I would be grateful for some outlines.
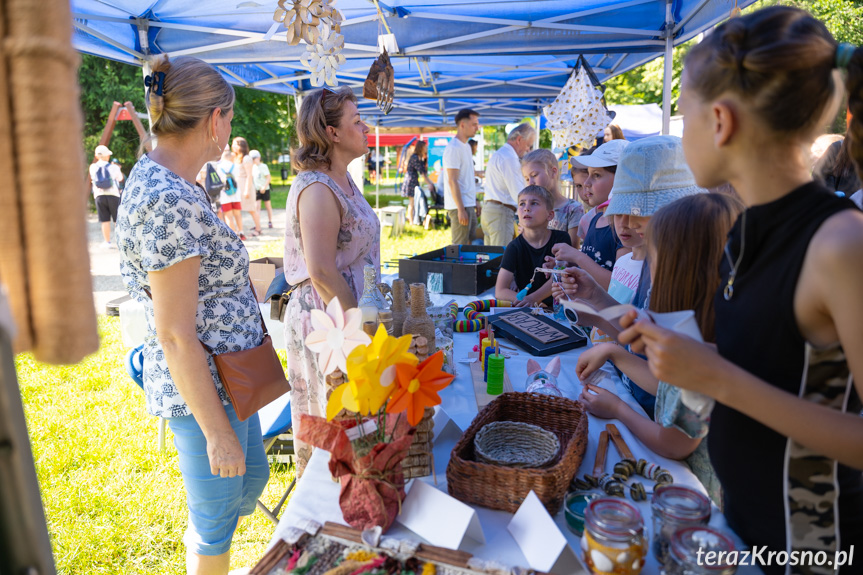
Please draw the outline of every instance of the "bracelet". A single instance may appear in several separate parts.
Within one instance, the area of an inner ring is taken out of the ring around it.
[[[484,317],[483,312],[487,312],[493,307],[512,307],[512,302],[505,300],[488,299],[486,300],[478,300],[468,303],[464,309],[465,320],[456,321],[454,327],[454,331],[461,333],[478,331],[482,328]]]

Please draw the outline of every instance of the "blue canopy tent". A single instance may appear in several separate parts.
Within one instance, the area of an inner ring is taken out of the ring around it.
[[[731,0],[520,0],[514,3],[497,0],[339,0],[336,6],[346,17],[340,28],[345,37],[345,61],[338,73],[339,82],[360,94],[367,72],[378,51],[376,37],[390,29],[398,43],[398,51],[390,55],[395,72],[395,109],[385,117],[372,102],[365,101],[360,109],[368,121],[381,126],[450,126],[456,110],[469,106],[483,113],[483,123],[506,123],[537,114],[558,95],[582,54],[601,81],[644,64],[728,17],[734,5]],[[75,30],[73,41],[78,51],[146,67],[146,58],[156,54],[193,55],[214,64],[231,84],[286,94],[302,94],[311,89],[309,71],[299,62],[306,45],[291,46],[286,42],[284,25],[272,21],[276,0],[209,0],[202,2],[180,0],[71,0]],[[740,0],[735,4],[742,8],[756,0]],[[670,89],[670,67],[665,82]]]

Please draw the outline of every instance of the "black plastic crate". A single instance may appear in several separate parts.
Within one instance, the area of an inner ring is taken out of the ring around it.
[[[465,295],[478,295],[495,285],[504,249],[504,247],[471,245],[452,245],[399,261],[399,277],[409,283],[422,283],[428,285],[428,277],[430,273],[442,274],[443,286],[442,293]],[[477,254],[486,254],[489,259],[483,262],[477,262]]]

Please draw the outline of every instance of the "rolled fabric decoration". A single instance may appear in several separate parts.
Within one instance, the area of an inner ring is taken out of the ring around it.
[[[455,322],[454,331],[461,333],[480,331],[483,325],[483,312],[487,312],[494,307],[512,307],[512,302],[505,300],[488,299],[486,300],[478,300],[468,303],[464,309],[465,320],[460,320]]]

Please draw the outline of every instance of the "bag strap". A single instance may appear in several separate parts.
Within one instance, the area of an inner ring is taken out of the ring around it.
[[[255,300],[255,306],[258,312],[259,317],[262,328],[263,333],[263,337],[269,336],[268,330],[256,298],[256,293],[253,285],[251,279],[249,279],[249,286],[252,292],[252,294]],[[209,354],[213,355],[212,351],[205,344],[199,340],[199,342],[202,346]],[[148,288],[143,288],[143,290],[152,302],[152,297],[151,293]]]

